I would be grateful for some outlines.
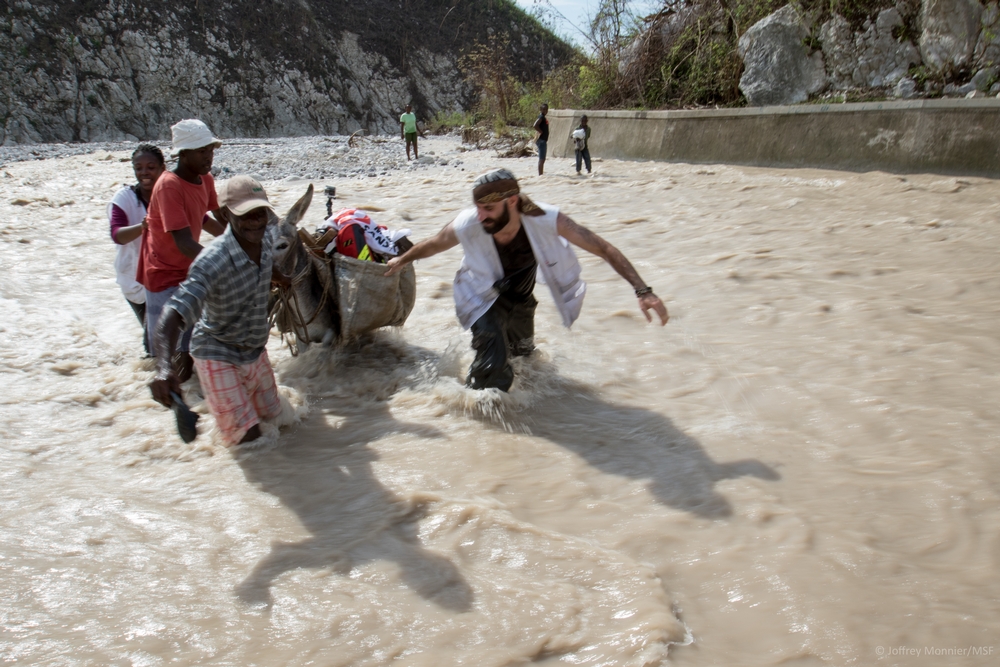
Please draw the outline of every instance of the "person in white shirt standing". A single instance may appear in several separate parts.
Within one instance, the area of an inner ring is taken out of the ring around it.
[[[549,287],[565,327],[571,326],[580,313],[587,285],[580,278],[580,266],[569,242],[603,259],[634,288],[639,307],[648,321],[653,321],[649,311],[654,311],[664,326],[669,318],[667,309],[620,251],[601,237],[573,221],[556,207],[534,202],[521,192],[515,177],[507,169],[497,169],[476,178],[473,191],[474,207],[464,210],[435,236],[413,246],[409,251],[388,261],[386,275],[392,275],[414,260],[429,257],[461,244],[464,256],[453,283],[457,315],[463,328],[472,329],[475,357],[465,384],[475,389],[497,388],[508,391],[515,377],[508,357],[530,354],[533,350],[534,312],[537,302],[532,294],[537,272]]]
[[[137,182],[134,186],[125,186],[114,195],[107,208],[111,237],[118,247],[115,262],[117,281],[126,299],[143,328],[143,346],[148,356],[150,350],[145,324],[145,289],[136,279],[137,266],[147,209],[154,184],[165,170],[165,160],[162,151],[153,144],[142,144],[132,154],[131,162]]]

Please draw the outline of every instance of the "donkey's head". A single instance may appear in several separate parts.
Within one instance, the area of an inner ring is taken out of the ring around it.
[[[303,217],[310,204],[314,191],[313,185],[310,184],[305,194],[295,203],[284,217],[278,221],[278,235],[273,248],[273,256],[275,264],[284,275],[289,276],[294,275],[300,262],[300,257],[305,257],[307,251],[298,235],[298,224]]]

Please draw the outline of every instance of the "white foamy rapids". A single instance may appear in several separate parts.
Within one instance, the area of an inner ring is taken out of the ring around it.
[[[274,334],[267,345],[283,393],[283,413],[253,446],[226,448],[217,442],[196,381],[185,388],[189,403],[203,415],[193,444],[180,442],[172,413],[150,399],[151,362],[141,359],[140,331],[116,285],[104,204],[131,177],[127,151],[15,163],[0,169],[0,486],[0,658],[9,663],[67,665],[603,665],[607,666],[873,664],[891,647],[989,647],[1000,631],[995,535],[1000,524],[997,398],[999,394],[997,184],[990,180],[597,161],[593,177],[574,177],[571,161],[550,158],[540,179],[531,160],[499,160],[436,137],[421,144],[421,153],[466,168],[433,166],[376,177],[314,183],[337,186],[337,205],[367,209],[377,222],[427,238],[468,205],[472,175],[500,165],[515,171],[529,196],[556,205],[618,246],[672,309],[665,328],[645,323],[629,287],[600,260],[580,252],[588,292],[583,314],[570,332],[562,328],[545,286],[537,287],[536,354],[516,361],[512,391],[471,392],[463,383],[473,353],[455,318],[450,284],[461,255],[457,249],[417,263],[417,304],[406,325],[333,350],[315,345],[293,358]],[[307,183],[286,180],[263,183],[282,213],[302,194]],[[906,666],[977,664],[984,658],[907,653]],[[310,229],[326,215],[318,197],[302,224]]]

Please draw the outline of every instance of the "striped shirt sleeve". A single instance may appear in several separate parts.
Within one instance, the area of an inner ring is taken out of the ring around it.
[[[184,321],[185,328],[189,328],[195,324],[201,316],[211,282],[211,264],[207,262],[196,262],[190,267],[188,276],[179,287],[165,307],[174,309]]]

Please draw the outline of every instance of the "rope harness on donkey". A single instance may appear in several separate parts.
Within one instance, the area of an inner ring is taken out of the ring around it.
[[[326,306],[334,289],[332,277],[331,260],[323,251],[322,239],[318,242],[303,230],[299,230],[299,237],[307,249],[306,255],[308,260],[292,277],[290,287],[275,286],[273,292],[277,297],[269,312],[269,325],[278,327],[283,342],[288,345],[290,353],[294,356],[298,356],[298,347],[295,343],[296,339],[305,342],[310,342],[308,326],[313,322]],[[313,270],[319,275],[323,289],[320,301],[309,319],[305,319],[299,304],[296,289],[308,280]]]

